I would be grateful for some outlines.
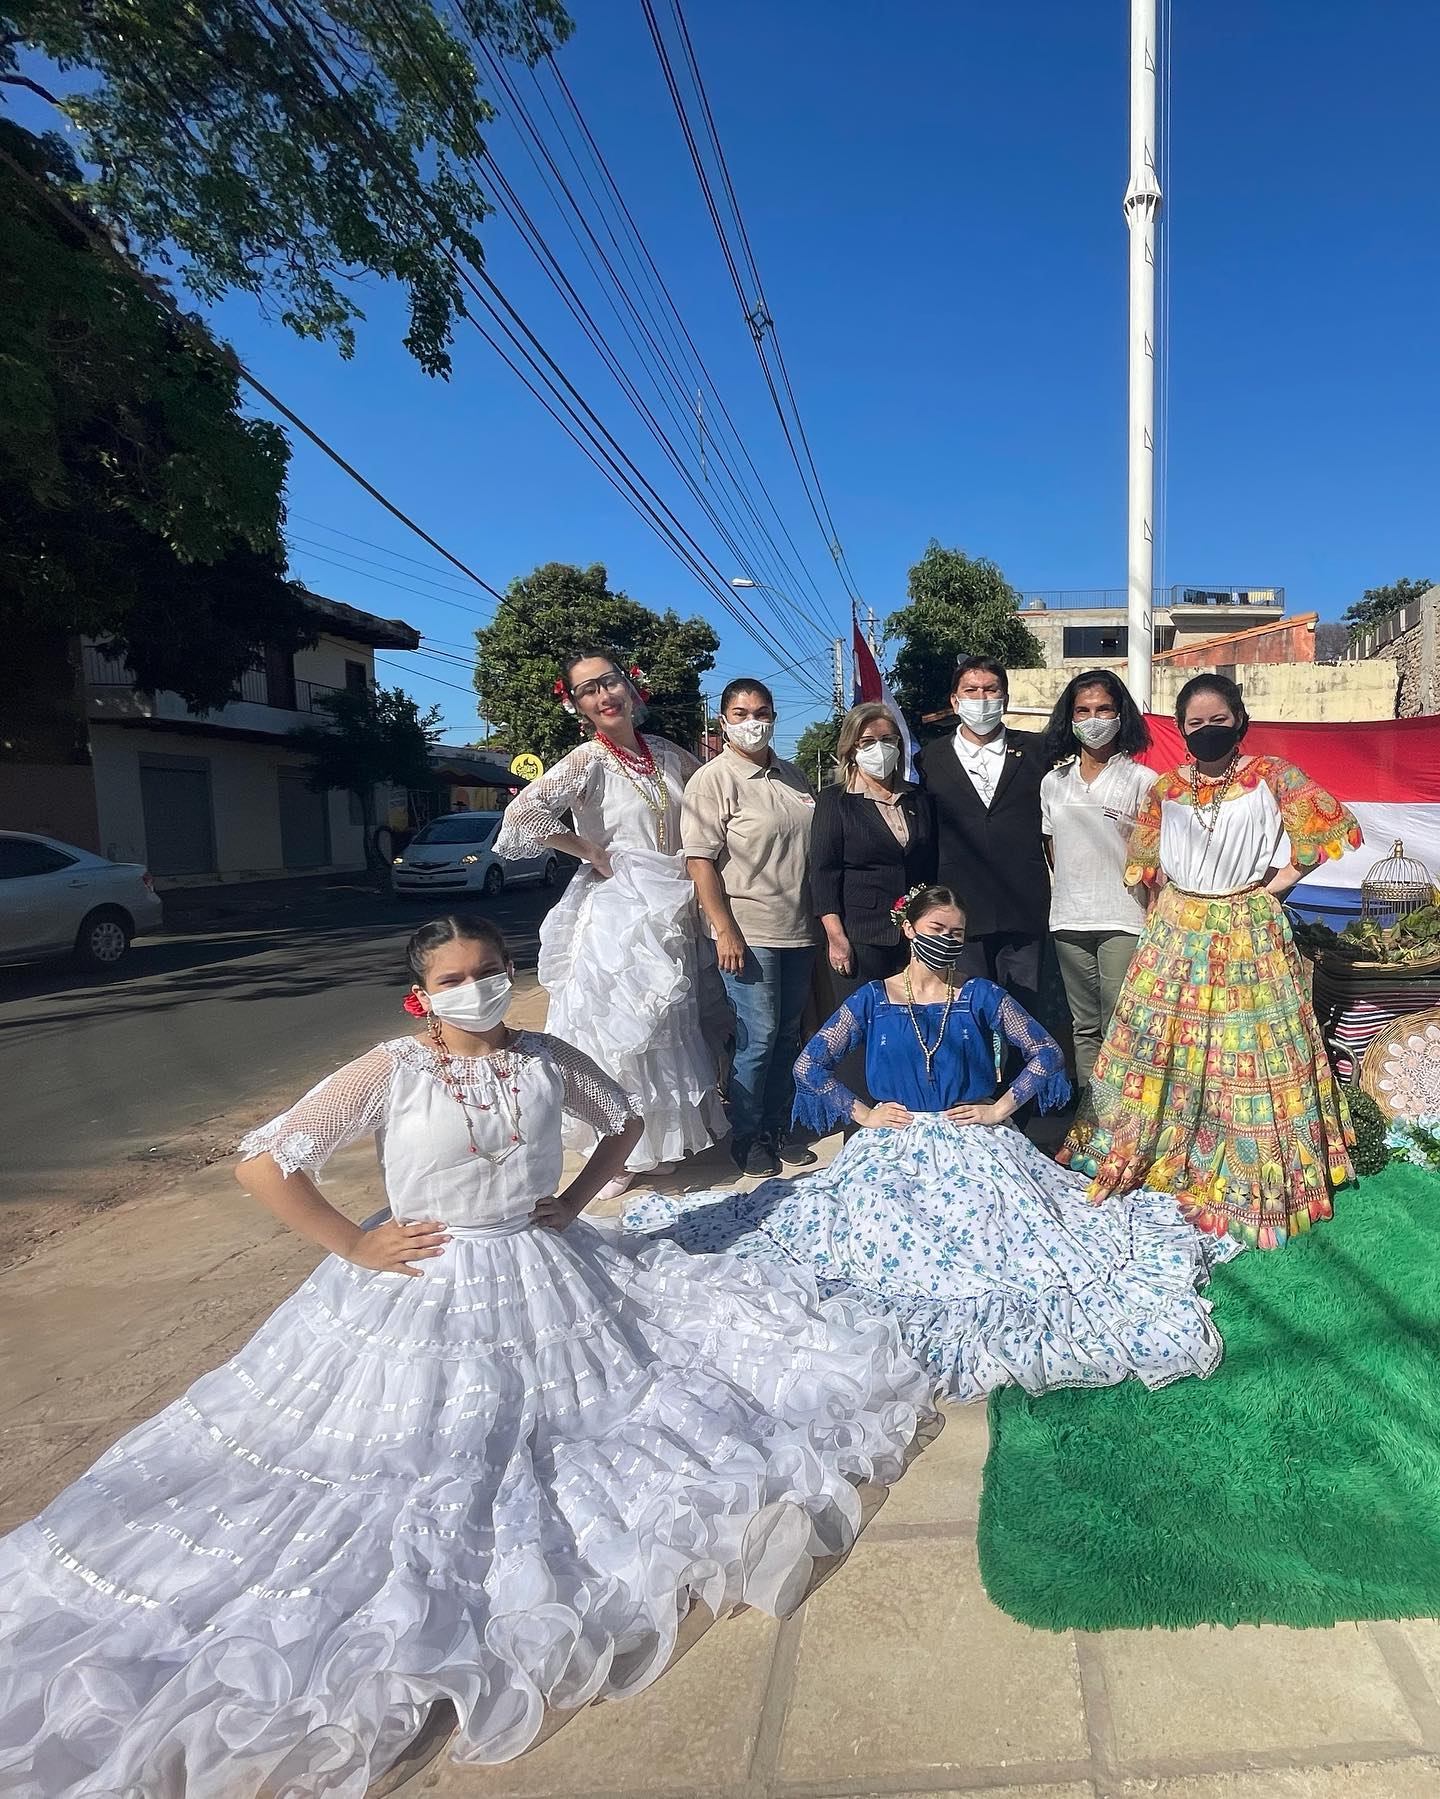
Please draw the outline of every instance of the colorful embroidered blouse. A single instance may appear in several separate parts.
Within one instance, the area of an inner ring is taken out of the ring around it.
[[[1071,1093],[1060,1046],[1000,986],[976,977],[957,990],[946,1021],[944,1002],[910,1008],[889,998],[880,980],[860,988],[809,1042],[796,1063],[795,1122],[819,1134],[850,1120],[857,1097],[835,1077],[834,1068],[863,1042],[867,1085],[876,1102],[895,1101],[915,1112],[938,1112],[963,1103],[987,1103],[997,1096],[998,1040],[1005,1039],[1028,1059],[1011,1088],[1018,1106],[1035,1097],[1044,1111],[1066,1104]],[[932,1061],[933,1082],[927,1073],[916,1024],[928,1045],[940,1040]]]
[[[1212,823],[1207,786],[1199,808],[1187,773],[1170,770],[1158,777],[1144,803],[1129,846],[1126,881],[1153,881],[1158,870],[1183,891],[1204,895],[1228,894],[1262,882],[1271,869],[1291,863],[1307,871],[1326,858],[1334,858],[1362,843],[1360,828],[1350,810],[1296,767],[1275,757],[1256,756],[1235,775]]]

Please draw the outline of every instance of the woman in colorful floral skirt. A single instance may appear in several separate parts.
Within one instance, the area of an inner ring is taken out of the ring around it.
[[[1332,1213],[1331,1190],[1352,1178],[1350,1117],[1326,1056],[1281,900],[1309,868],[1362,842],[1355,818],[1299,769],[1274,757],[1241,753],[1249,721],[1238,686],[1223,676],[1205,673],[1182,688],[1175,713],[1189,752],[1186,764],[1157,778],[1132,837],[1127,881],[1144,881],[1156,897],[1094,1071],[1090,1098],[1057,1159],[1090,1177],[1094,1203],[1141,1186],[1171,1192],[1196,1228],[1261,1248],[1276,1248]]]

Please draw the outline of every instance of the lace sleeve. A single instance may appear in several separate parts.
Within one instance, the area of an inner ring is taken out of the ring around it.
[[[651,743],[652,753],[657,742],[674,760],[678,770],[679,779],[682,787],[686,785],[701,766],[699,760],[685,748],[666,739],[651,739],[647,737],[646,741]]]
[[[237,1152],[242,1162],[268,1153],[287,1177],[299,1169],[314,1177],[336,1151],[375,1132],[383,1122],[393,1070],[392,1058],[383,1044],[341,1068],[309,1091],[283,1114],[245,1135]]]
[[[874,987],[873,982],[852,996],[805,1046],[795,1065],[796,1094],[792,1122],[821,1135],[850,1121],[858,1098],[834,1075],[834,1068],[863,1042],[873,1011]]]
[[[1360,827],[1350,810],[1300,769],[1277,759],[1270,759],[1264,774],[1277,802],[1292,851],[1294,866],[1308,871],[1324,860],[1339,858],[1347,848],[1359,848],[1362,842]]]
[[[1018,1107],[1035,1098],[1042,1113],[1064,1108],[1071,1096],[1071,1085],[1065,1071],[1064,1056],[1059,1044],[1016,1001],[996,985],[985,983],[989,990],[981,1010],[988,1024],[1026,1057],[1025,1065],[1009,1089]]]
[[[586,793],[596,764],[594,745],[582,744],[562,758],[553,768],[521,790],[505,809],[494,846],[498,855],[519,859],[539,856],[551,834],[571,828],[567,820]]]
[[[547,1052],[562,1076],[564,1084],[563,1107],[567,1113],[603,1136],[618,1134],[630,1119],[639,1115],[633,1102],[618,1085],[587,1056],[566,1041],[547,1034],[541,1038]]]
[[[1128,845],[1125,879],[1127,886],[1154,881],[1159,871],[1162,812],[1162,790],[1168,778],[1162,777],[1151,784],[1139,808],[1137,820]]]

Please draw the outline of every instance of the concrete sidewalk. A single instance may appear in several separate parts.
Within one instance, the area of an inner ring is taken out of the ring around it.
[[[1440,1627],[1433,1623],[1372,1624],[1301,1633],[1278,1628],[1050,1635],[1016,1625],[986,1600],[977,1572],[974,1531],[987,1435],[983,1407],[948,1408],[946,1428],[889,1497],[846,1565],[783,1625],[751,1613],[713,1626],[658,1684],[633,1701],[587,1709],[527,1757],[500,1769],[459,1771],[440,1758],[401,1790],[451,1799],[768,1799],[990,1793],[1021,1799],[1421,1799],[1440,1795]],[[240,1344],[318,1259],[240,1193],[227,1161],[94,1218],[48,1244],[6,1279],[0,1314],[0,1531],[33,1514],[129,1426],[156,1411]],[[372,1147],[363,1144],[334,1158],[326,1192],[358,1218],[383,1204]],[[665,1185],[723,1185],[728,1164],[714,1156]],[[544,996],[526,992],[521,1015],[537,1023]],[[1176,1506],[1205,1498],[1176,1493]]]

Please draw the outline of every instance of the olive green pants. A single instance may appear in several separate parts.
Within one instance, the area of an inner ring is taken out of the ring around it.
[[[1089,1084],[1096,1059],[1139,940],[1137,934],[1118,931],[1058,931],[1053,934],[1057,957],[1072,1021],[1077,1080],[1081,1086]]]

